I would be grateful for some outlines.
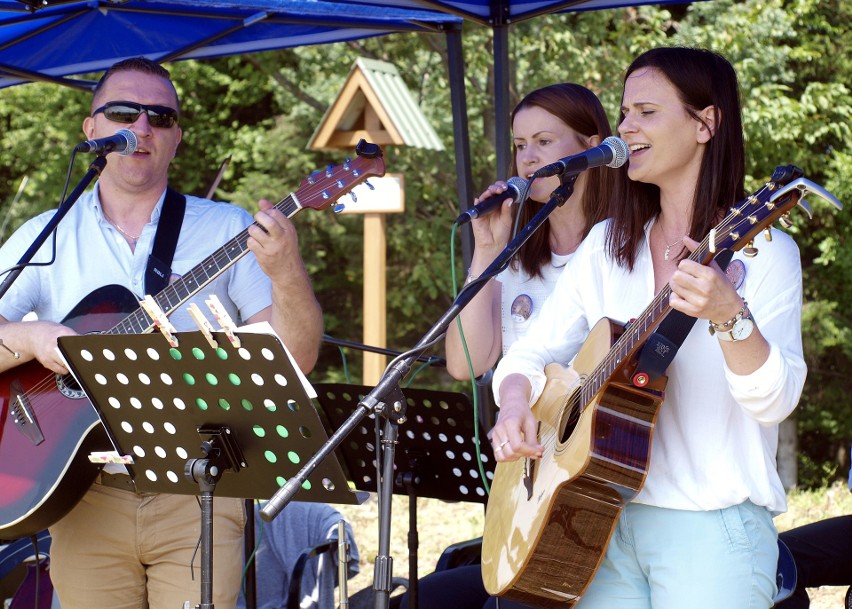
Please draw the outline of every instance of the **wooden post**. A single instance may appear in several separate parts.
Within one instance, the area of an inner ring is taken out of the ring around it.
[[[365,345],[386,348],[386,222],[384,213],[366,213],[364,217],[363,306],[363,341]],[[364,385],[373,385],[377,384],[387,363],[387,357],[383,355],[364,351],[362,380]]]
[[[443,144],[421,111],[395,66],[389,63],[360,57],[355,63],[343,86],[308,143],[308,148],[314,150],[349,149],[362,139],[384,146],[412,146],[434,150],[443,150]],[[364,227],[363,343],[371,347],[386,348],[386,256],[385,213],[404,213],[404,193],[402,175],[371,180],[379,191],[382,182],[387,190],[369,195],[362,189],[357,202],[343,212],[365,214]],[[364,351],[362,382],[367,385],[377,384],[386,365],[387,356]]]

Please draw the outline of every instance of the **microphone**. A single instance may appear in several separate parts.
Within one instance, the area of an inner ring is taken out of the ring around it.
[[[487,197],[478,204],[461,214],[455,221],[456,224],[463,225],[471,220],[487,214],[499,207],[508,197],[514,203],[518,201],[522,201],[526,198],[529,187],[529,182],[522,178],[516,176],[510,178],[507,182],[509,187],[505,192]]]
[[[128,129],[121,129],[111,136],[86,141],[77,145],[74,149],[75,152],[92,152],[100,154],[106,154],[112,152],[117,152],[121,155],[131,155],[137,150],[137,138],[134,132]]]
[[[605,165],[612,168],[620,167],[626,162],[629,155],[629,147],[623,140],[614,136],[606,138],[600,145],[578,154],[563,158],[540,169],[533,174],[535,178],[566,174],[575,175],[587,169]]]

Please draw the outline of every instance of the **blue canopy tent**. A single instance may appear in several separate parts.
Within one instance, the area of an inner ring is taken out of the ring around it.
[[[0,0],[0,88],[32,81],[47,81],[89,90],[94,83],[72,79],[67,76],[103,70],[116,61],[129,56],[144,55],[159,62],[205,58],[306,45],[329,43],[402,32],[444,32],[447,38],[454,127],[454,140],[460,209],[468,209],[473,198],[461,38],[463,20],[493,28],[496,116],[509,116],[509,25],[548,13],[593,10],[648,4],[668,4],[676,1],[576,0],[250,0],[244,1],[218,0]],[[510,142],[508,126],[497,130],[497,177],[507,177],[510,161]],[[469,261],[471,244],[463,237],[463,257]]]
[[[82,2],[39,0],[0,0],[0,88],[36,80],[89,89],[92,83],[65,78],[70,75],[103,70],[121,58],[144,55],[161,63],[178,60],[206,58],[306,45],[329,43],[384,35],[394,32],[435,32],[459,25],[462,19],[432,11],[382,6],[354,5],[343,8],[340,4],[318,0],[255,0],[239,2],[214,0],[168,0],[159,2],[144,0],[93,0]]]

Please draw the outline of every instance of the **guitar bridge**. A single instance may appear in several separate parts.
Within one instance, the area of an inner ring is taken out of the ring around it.
[[[11,383],[10,388],[13,398],[10,405],[10,413],[14,423],[19,431],[36,446],[44,442],[45,438],[41,430],[34,412],[20,382],[17,380]]]

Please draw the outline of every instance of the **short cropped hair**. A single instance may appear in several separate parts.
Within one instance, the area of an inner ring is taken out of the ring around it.
[[[140,56],[130,58],[117,62],[107,69],[96,85],[93,90],[92,111],[101,105],[99,96],[108,79],[117,73],[124,72],[139,72],[160,77],[168,81],[172,85],[170,72],[159,64],[145,57]],[[175,90],[175,99],[178,105],[177,110],[180,111],[178,95]]]

